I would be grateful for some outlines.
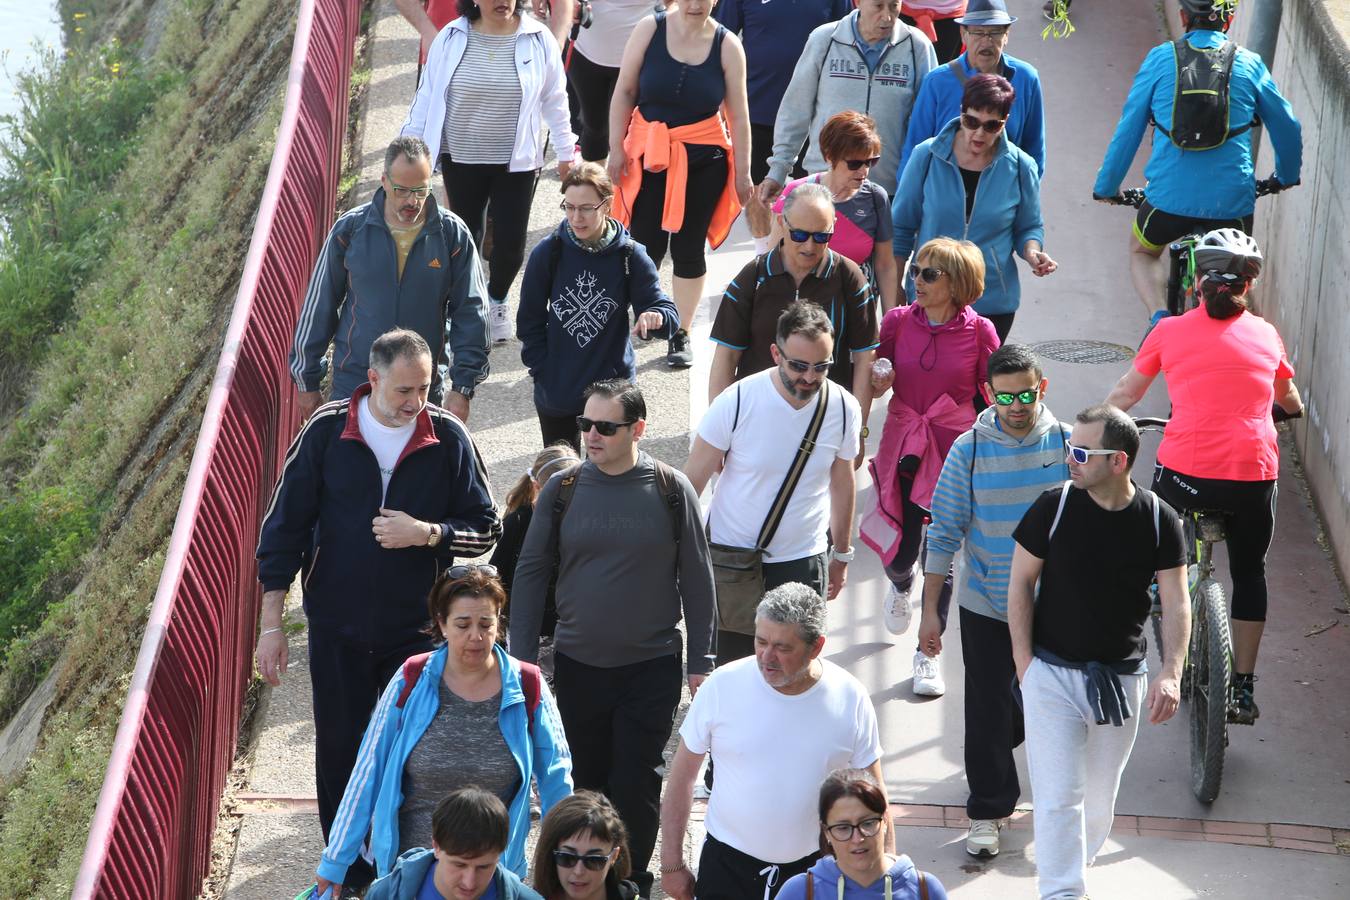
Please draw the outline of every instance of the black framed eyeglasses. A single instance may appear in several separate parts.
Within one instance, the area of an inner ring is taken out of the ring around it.
[[[916,264],[911,264],[908,269],[909,277],[913,280],[921,280],[927,284],[932,284],[938,281],[946,273],[943,269],[935,267],[921,267]]]
[[[982,120],[975,116],[963,112],[960,118],[962,126],[968,130],[973,131],[982,129],[989,134],[996,134],[1003,129],[1007,119],[1002,119]]]
[[[491,564],[473,563],[453,565],[442,574],[441,579],[453,580],[463,578],[476,571],[483,573],[487,577],[495,578],[499,577],[498,569]]]
[[[855,831],[859,833],[864,837],[874,837],[881,829],[883,821],[881,817],[870,817],[855,823],[842,822],[824,826],[825,830],[832,839],[841,842],[846,842],[852,839]]]
[[[800,374],[811,372],[822,374],[827,373],[832,367],[834,363],[833,357],[819,363],[810,363],[788,357],[781,343],[778,347],[782,360],[791,371]]]
[[[391,187],[393,195],[397,198],[402,199],[414,198],[418,200],[425,200],[431,192],[431,187],[428,185],[412,188],[399,185],[390,180],[389,183]]]
[[[632,425],[636,420],[621,422],[614,422],[603,420],[594,420],[581,416],[576,416],[576,423],[579,430],[582,434],[586,434],[593,428],[601,435],[607,437],[614,436],[619,428]]]
[[[594,854],[581,855],[571,851],[556,848],[552,853],[555,862],[561,869],[574,869],[579,862],[587,869],[593,871],[602,871],[613,856],[614,851],[604,855]]]
[[[559,208],[567,214],[576,213],[587,216],[593,215],[597,212],[609,201],[607,199],[598,204],[585,204],[575,205],[570,203],[565,200],[561,202]]]
[[[856,171],[865,166],[869,168],[875,167],[879,163],[880,157],[875,155],[874,157],[862,159],[850,159],[845,161],[849,171]]]
[[[1065,444],[1067,456],[1079,465],[1086,465],[1092,456],[1110,456],[1124,451],[1119,450],[1086,448],[1078,446],[1066,441]]]
[[[993,392],[992,396],[996,404],[1000,406],[1011,406],[1016,400],[1026,405],[1034,404],[1039,398],[1039,389],[1030,389],[1018,392]]]

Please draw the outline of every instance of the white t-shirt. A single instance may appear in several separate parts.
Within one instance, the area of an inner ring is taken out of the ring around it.
[[[416,424],[415,420],[406,425],[393,428],[383,425],[369,409],[369,396],[361,398],[358,404],[358,419],[361,436],[374,453],[380,469],[382,481],[382,504],[394,468],[404,449],[412,437]]]
[[[800,409],[793,409],[773,385],[779,371],[776,367],[756,373],[727,388],[712,402],[699,427],[699,436],[710,445],[729,454],[715,487],[708,514],[713,542],[739,547],[753,547],[772,503],[797,452],[815,410],[815,398]],[[850,392],[830,382],[827,410],[817,442],[764,557],[771,562],[799,560],[826,551],[830,510],[830,469],[835,459],[852,460],[856,456],[860,432],[860,405]],[[739,417],[736,411],[739,390]]]
[[[757,859],[778,864],[795,861],[819,849],[818,790],[825,776],[838,767],[866,768],[878,760],[882,752],[874,708],[866,689],[856,678],[838,666],[822,659],[823,676],[812,688],[797,696],[784,695],[766,684],[753,656],[717,669],[699,690],[679,731],[684,744],[696,755],[711,751],[717,777],[706,814],[707,831],[717,839]]]
[[[653,0],[592,0],[592,26],[581,29],[576,42],[576,50],[597,65],[613,68],[620,67],[625,46],[637,22],[645,16],[652,14],[654,6]]]

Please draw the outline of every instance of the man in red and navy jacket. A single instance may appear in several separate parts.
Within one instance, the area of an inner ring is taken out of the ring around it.
[[[399,329],[382,334],[371,346],[369,380],[348,399],[323,404],[309,419],[290,448],[262,526],[257,556],[264,596],[256,658],[261,676],[276,686],[287,665],[287,640],[281,624],[286,593],[297,572],[303,571],[303,604],[309,627],[309,660],[315,721],[318,803],[325,840],[347,782],[371,711],[388,682],[408,656],[429,650],[427,597],[438,575],[458,557],[476,557],[493,548],[501,527],[482,460],[465,426],[452,413],[426,402],[432,379],[431,349],[416,332]]]

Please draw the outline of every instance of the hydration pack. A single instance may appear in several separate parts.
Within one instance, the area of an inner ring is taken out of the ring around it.
[[[1213,149],[1260,123],[1257,119],[1233,129],[1229,128],[1230,103],[1229,92],[1231,72],[1237,49],[1235,42],[1229,41],[1214,49],[1195,48],[1183,37],[1173,42],[1176,71],[1176,84],[1170,132],[1154,119],[1153,126],[1181,150],[1197,151]]]

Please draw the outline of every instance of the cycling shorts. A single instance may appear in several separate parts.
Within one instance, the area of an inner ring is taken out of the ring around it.
[[[1219,228],[1234,227],[1250,235],[1253,223],[1253,215],[1232,219],[1203,219],[1171,214],[1158,209],[1145,199],[1139,208],[1133,228],[1133,234],[1143,247],[1151,251],[1159,251],[1171,242],[1186,235],[1196,233],[1203,234]]]

